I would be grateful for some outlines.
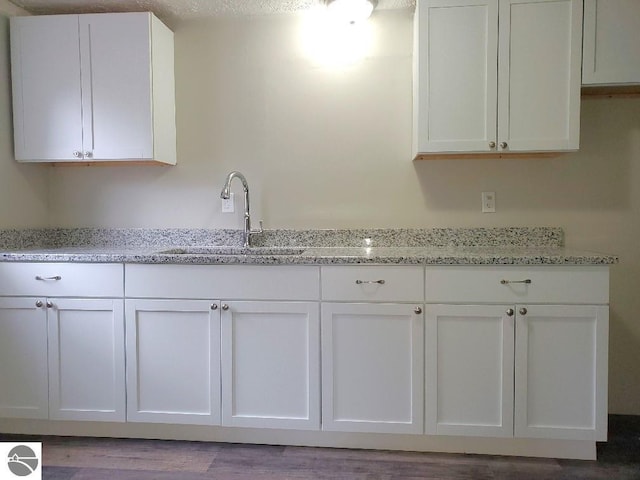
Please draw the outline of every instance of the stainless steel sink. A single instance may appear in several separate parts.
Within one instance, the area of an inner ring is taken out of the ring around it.
[[[277,255],[300,255],[306,248],[294,247],[229,247],[207,246],[201,247],[180,247],[163,250],[156,252],[157,254],[174,255],[262,255],[266,256]]]

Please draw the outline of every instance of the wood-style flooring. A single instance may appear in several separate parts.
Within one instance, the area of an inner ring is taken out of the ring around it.
[[[610,416],[609,442],[598,445],[598,461],[582,461],[470,455],[357,450],[176,441],[86,438],[80,437],[31,437],[0,434],[0,441],[23,441],[34,440],[43,442],[43,478],[47,480],[313,480],[420,480],[640,480],[640,416]]]

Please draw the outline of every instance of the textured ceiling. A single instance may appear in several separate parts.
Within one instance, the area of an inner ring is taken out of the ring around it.
[[[175,25],[182,20],[215,16],[227,16],[258,15],[301,12],[318,4],[321,0],[11,0],[12,3],[34,14],[89,13],[119,11],[151,11],[170,25]],[[409,8],[415,6],[415,0],[379,0],[377,9],[398,9]]]

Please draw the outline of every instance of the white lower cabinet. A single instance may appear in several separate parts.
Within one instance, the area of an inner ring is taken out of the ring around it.
[[[198,300],[150,300],[126,299],[127,407],[127,420],[133,422],[216,425],[220,423],[220,316],[217,302]]]
[[[499,437],[513,437],[514,342],[514,327],[513,310],[503,306],[489,305],[426,305],[426,434]]]
[[[393,265],[321,266],[127,265],[122,283],[123,265],[0,264],[0,418],[134,422],[350,432],[556,439],[595,442],[607,437],[607,398],[609,270],[607,266],[441,266]]]
[[[44,419],[48,418],[48,379],[47,356],[47,316],[42,303],[35,304],[42,301],[35,298],[15,298],[7,297],[0,300],[0,417],[11,418],[21,418]]]
[[[1,298],[0,303],[0,385],[0,417],[123,422],[125,418],[124,346],[123,300],[98,299]]]
[[[607,439],[607,424],[608,306],[571,305],[537,306],[518,306],[516,325],[515,394],[515,436],[519,437],[603,441]]]
[[[427,383],[426,418],[427,434],[472,435],[597,441],[607,439],[607,387],[609,272],[607,266],[428,266],[426,270],[426,371]]]
[[[317,302],[222,301],[221,319],[222,397],[222,424],[226,426],[280,428],[318,430],[320,426],[320,357],[319,348],[320,340],[319,307]]]
[[[538,438],[597,441],[606,440],[607,422],[608,307],[582,305],[426,305],[426,430],[428,434],[499,437]]]
[[[322,303],[322,418],[323,430],[332,431],[400,433],[423,433],[423,316],[421,308],[408,304],[335,303]]]
[[[59,420],[125,421],[125,374],[123,301],[119,299],[49,299],[47,305],[49,344],[48,354],[49,360],[49,419]]]

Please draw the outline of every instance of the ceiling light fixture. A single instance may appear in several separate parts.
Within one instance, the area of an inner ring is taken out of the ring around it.
[[[326,5],[329,13],[335,20],[341,23],[354,24],[361,22],[367,19],[371,14],[378,2],[377,0],[323,0],[325,5]]]

